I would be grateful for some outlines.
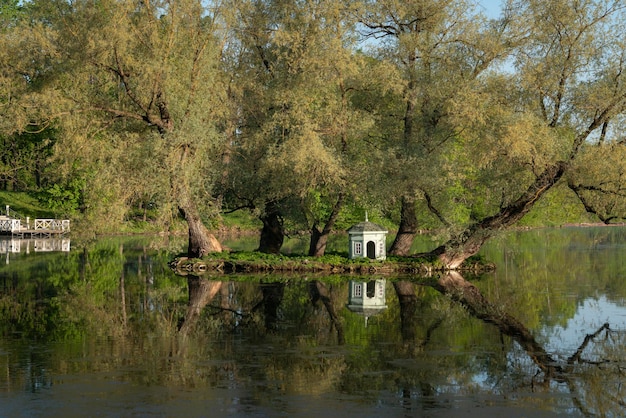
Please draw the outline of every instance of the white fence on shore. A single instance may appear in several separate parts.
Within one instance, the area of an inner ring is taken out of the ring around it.
[[[34,219],[34,230],[39,230],[44,229],[42,230],[60,231],[69,232],[70,228],[70,220],[46,219]]]
[[[64,234],[70,231],[70,220],[64,219],[34,219],[33,228],[31,230],[31,221],[29,217],[24,218],[26,219],[25,226],[22,222],[21,218],[6,205],[6,215],[0,215],[0,233],[9,233],[14,235],[21,234],[26,234],[36,235],[41,233],[50,235],[51,234]]]

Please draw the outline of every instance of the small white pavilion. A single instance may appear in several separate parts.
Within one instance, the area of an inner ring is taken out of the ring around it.
[[[365,216],[365,221],[354,225],[347,230],[349,237],[349,258],[352,259],[365,257],[377,260],[386,260],[386,236],[388,232],[384,227],[368,221],[367,212]]]

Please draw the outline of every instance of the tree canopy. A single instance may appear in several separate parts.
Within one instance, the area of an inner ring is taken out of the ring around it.
[[[259,217],[263,224],[260,251],[279,252],[286,223],[311,232],[310,255],[322,255],[328,233],[363,210],[398,223],[398,233],[390,253],[408,254],[418,229],[436,229],[443,244],[431,252],[453,269],[499,230],[512,227],[557,185],[602,222],[618,222],[626,218],[623,184],[624,114],[626,108],[624,22],[625,4],[616,0],[562,1],[506,0],[499,18],[488,19],[472,0],[245,1],[146,0],[139,2],[99,0],[35,0],[26,2],[2,2],[0,20],[0,132],[0,183],[5,189],[38,191],[50,201],[66,196],[62,208],[91,226],[98,217],[121,223],[138,210],[150,211],[163,229],[180,216],[189,228],[189,254],[196,257],[222,248],[205,225],[218,226],[220,213],[244,209]]]

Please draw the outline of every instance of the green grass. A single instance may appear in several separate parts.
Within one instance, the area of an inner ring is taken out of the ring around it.
[[[365,257],[352,259],[348,258],[348,252],[327,252],[324,256],[318,257],[313,257],[301,254],[271,254],[254,251],[232,251],[230,252],[211,253],[205,256],[206,259],[215,259],[236,262],[253,263],[261,265],[278,265],[293,262],[300,262],[305,261],[313,263],[333,265],[361,265],[384,264],[386,261],[374,260]],[[422,258],[389,256],[386,262],[397,263],[421,263],[432,264],[437,262],[436,257],[420,257]],[[480,262],[485,261],[477,256],[471,259],[475,262]]]
[[[237,228],[244,231],[249,230],[255,231],[261,228],[262,224],[260,220],[256,217],[249,213],[248,211],[241,210],[231,213],[223,214],[222,219],[224,227],[229,228]]]
[[[6,205],[9,205],[11,210],[18,213],[21,217],[42,218],[54,218],[54,212],[41,206],[41,205],[36,198],[25,192],[16,192],[0,191],[0,213],[5,214],[5,209]]]

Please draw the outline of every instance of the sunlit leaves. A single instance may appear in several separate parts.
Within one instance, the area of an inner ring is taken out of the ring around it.
[[[528,44],[517,53],[517,63],[524,84],[536,93],[542,116],[551,125],[570,123],[574,125],[589,123],[589,119],[597,116],[596,110],[613,105],[606,98],[624,93],[615,89],[611,92],[597,93],[597,88],[605,89],[604,73],[614,71],[615,61],[619,62],[624,50],[623,46],[624,30],[622,24],[619,28],[615,25],[623,20],[624,6],[621,2],[612,0],[583,1],[572,1],[526,2],[522,15],[530,24],[528,31],[530,35]],[[599,97],[605,97],[604,103],[597,101]],[[617,81],[622,75],[612,80]]]
[[[595,146],[588,146],[584,148],[579,159],[575,161],[568,180],[571,189],[575,191],[588,211],[598,216],[604,223],[614,223],[623,221],[626,217],[626,147],[621,143],[611,143]]]
[[[121,223],[128,207],[141,201],[160,203],[156,206],[166,213],[171,203],[180,199],[172,185],[191,188],[189,193],[206,199],[212,187],[224,137],[218,134],[216,127],[227,114],[225,86],[220,67],[220,44],[216,39],[215,14],[194,1],[182,1],[173,3],[151,2],[79,1],[69,4],[43,0],[32,3],[31,10],[32,25],[15,30],[29,33],[16,47],[24,46],[35,69],[27,73],[24,94],[17,98],[24,111],[16,129],[31,123],[41,125],[54,121],[60,128],[54,156],[58,169],[58,182],[69,181],[74,177],[86,182],[83,208],[91,226],[100,227],[95,223],[100,218]],[[20,61],[13,58],[9,66],[19,73]]]
[[[371,117],[356,107],[353,101],[360,91],[378,80],[365,78],[365,57],[355,52],[351,21],[345,4],[321,1],[291,2],[235,2],[231,25],[236,29],[234,40],[236,87],[240,118],[233,158],[227,167],[233,191],[228,197],[233,200],[233,205],[243,204],[261,208],[269,200],[293,202],[295,207],[284,208],[292,213],[306,213],[305,229],[320,220],[323,215],[315,212],[307,197],[311,193],[335,203],[338,193],[352,194],[360,174],[356,167],[365,152],[362,140],[372,125]]]
[[[487,20],[472,1],[236,1],[220,3],[191,1],[76,1],[38,0],[26,3],[4,2],[0,54],[0,129],[3,136],[59,126],[50,181],[68,185],[74,180],[85,183],[83,208],[90,223],[101,217],[122,222],[133,205],[148,204],[160,209],[163,223],[173,216],[179,186],[190,188],[189,197],[201,202],[207,217],[215,214],[223,200],[230,208],[260,208],[269,200],[283,201],[291,212],[307,213],[307,227],[320,220],[312,214],[344,195],[352,202],[391,211],[404,195],[417,200],[424,219],[455,232],[495,214],[519,197],[545,169],[574,159],[572,178],[585,187],[588,204],[604,206],[604,217],[621,202],[599,196],[621,181],[619,151],[602,156],[586,150],[577,156],[583,144],[617,142],[624,138],[625,68],[624,5],[618,0],[506,1],[502,18]]]

